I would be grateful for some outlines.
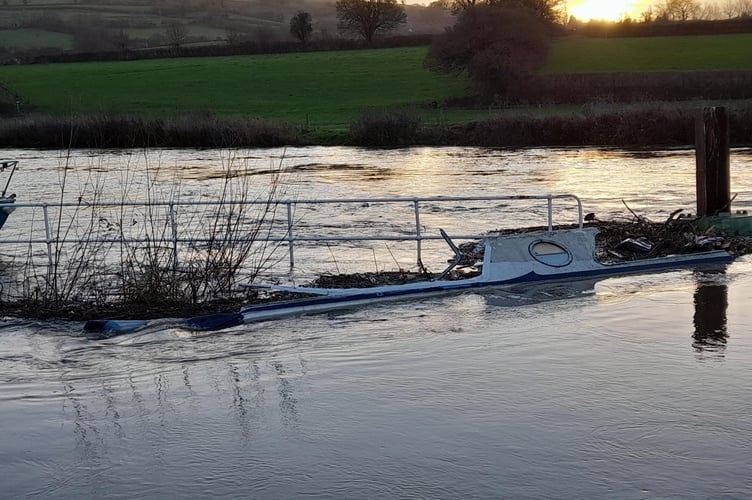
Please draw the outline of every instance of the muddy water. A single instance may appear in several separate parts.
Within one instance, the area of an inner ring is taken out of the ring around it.
[[[528,498],[744,498],[751,494],[749,367],[752,361],[751,260],[744,258],[728,266],[560,285],[484,291],[241,326],[208,335],[193,335],[168,318],[134,334],[102,340],[85,339],[77,322],[42,322],[3,317],[0,323],[0,486],[3,497],[288,498],[301,496],[351,498],[435,497]],[[286,164],[285,189],[290,197],[326,197],[503,193],[573,192],[581,196],[587,210],[608,216],[623,215],[622,198],[634,209],[658,220],[677,208],[693,209],[694,182],[691,151],[643,152],[548,150],[509,152],[472,149],[425,149],[370,151],[335,148],[242,152],[264,177],[271,165]],[[159,182],[180,182],[197,196],[210,192],[225,151],[159,151]],[[15,192],[36,200],[55,199],[62,156],[54,152],[5,151],[3,155],[22,159]],[[95,170],[105,177],[133,170],[138,152],[100,154],[78,153],[73,158],[76,183]],[[732,189],[741,201],[752,199],[751,153],[737,150],[732,157]],[[442,211],[440,225],[429,220],[428,227],[462,228]],[[331,267],[331,255],[310,265]]]

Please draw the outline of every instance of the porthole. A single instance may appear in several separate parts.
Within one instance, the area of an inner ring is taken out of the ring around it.
[[[530,246],[529,250],[532,257],[543,264],[554,267],[562,267],[571,263],[572,259],[572,255],[567,249],[556,243],[548,241],[541,241],[533,242]]]

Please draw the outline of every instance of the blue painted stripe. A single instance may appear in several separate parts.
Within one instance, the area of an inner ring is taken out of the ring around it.
[[[84,332],[93,333],[112,333],[116,334],[125,333],[130,333],[146,326],[147,322],[144,320],[90,320],[85,323],[83,328]]]
[[[184,321],[184,326],[190,330],[199,331],[212,331],[227,328],[241,324],[244,322],[244,318],[242,314],[238,313],[220,313],[203,316],[189,318]]]
[[[374,299],[396,298],[407,296],[456,291],[467,289],[549,281],[573,280],[590,278],[602,276],[612,276],[632,274],[648,271],[676,269],[702,265],[727,263],[732,261],[733,257],[728,253],[705,255],[677,262],[673,261],[647,262],[643,264],[638,264],[605,266],[594,270],[542,275],[532,272],[512,279],[486,282],[482,281],[464,282],[443,282],[434,287],[412,288],[374,292],[368,289],[343,296],[329,296],[297,299],[288,301],[249,306],[242,308],[241,313],[252,315],[254,313],[279,311],[281,313],[290,310],[312,306],[343,304],[350,302]]]

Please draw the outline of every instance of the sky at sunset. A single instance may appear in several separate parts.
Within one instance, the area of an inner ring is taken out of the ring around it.
[[[627,15],[631,17],[638,17],[641,12],[645,11],[652,2],[651,0],[569,0],[567,3],[568,14],[582,20],[597,19],[616,20]]]
[[[639,15],[647,9],[650,5],[656,2],[653,0],[567,0],[567,9],[568,15],[575,16],[578,20],[586,21],[591,19],[614,20],[618,20],[627,16],[634,18],[639,18]],[[408,0],[407,3],[429,4],[433,0],[424,0],[412,1]],[[718,3],[718,0],[700,0],[700,3]]]

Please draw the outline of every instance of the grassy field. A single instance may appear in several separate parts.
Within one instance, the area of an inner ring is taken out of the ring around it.
[[[227,31],[222,29],[216,28],[209,26],[198,24],[188,24],[186,26],[188,37],[202,37],[207,40],[224,40],[227,35]],[[165,36],[165,28],[161,27],[154,27],[150,28],[132,28],[124,30],[133,38],[146,39],[153,35],[157,34]]]
[[[752,34],[731,34],[726,35],[635,38],[594,38],[570,37],[559,40],[554,46],[545,71],[551,73],[622,72],[711,70],[752,70]]]
[[[428,72],[422,65],[426,49],[418,47],[380,50],[325,52],[276,55],[129,61],[123,62],[81,63],[0,67],[0,81],[30,100],[38,111],[56,114],[87,112],[143,114],[153,116],[209,111],[222,115],[254,116],[297,124],[318,130],[342,131],[366,110],[394,107],[418,108],[428,123],[455,123],[494,116],[498,110],[430,110],[430,102],[465,95],[469,83],[462,77],[442,77]],[[752,69],[752,35],[724,35],[720,36],[611,39],[566,38],[557,42],[545,72],[566,72]]]
[[[320,127],[341,128],[369,108],[426,104],[464,93],[467,83],[463,78],[438,77],[422,67],[425,48],[409,48],[366,51],[347,51],[278,55],[156,60],[124,62],[17,66],[0,68],[0,81],[31,100],[38,109],[54,113],[67,113],[72,111],[121,112],[155,115],[192,111],[210,110],[220,114],[252,115]]]
[[[65,50],[71,49],[73,45],[71,35],[36,29],[9,29],[7,30],[0,30],[0,46],[7,47],[13,47],[22,50],[38,48],[49,48],[56,47]]]

